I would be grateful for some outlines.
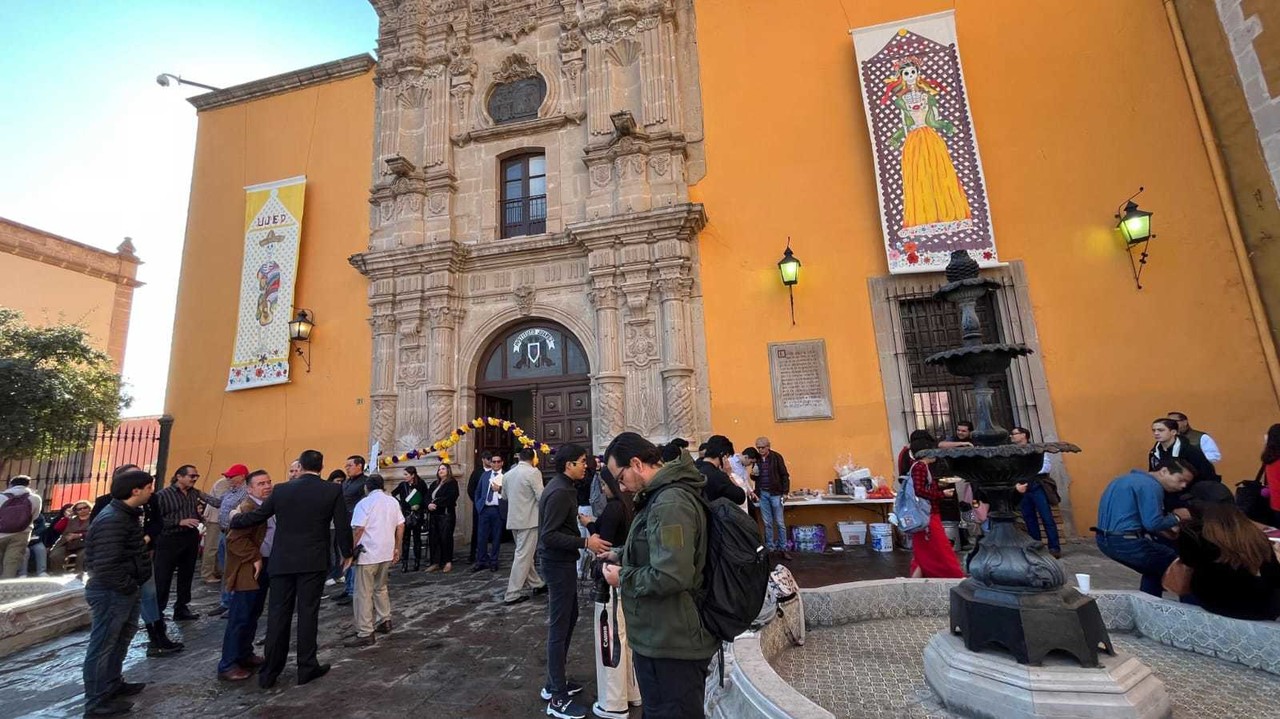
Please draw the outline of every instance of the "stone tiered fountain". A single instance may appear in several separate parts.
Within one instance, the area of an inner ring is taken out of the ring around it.
[[[971,716],[1040,716],[1035,708],[1046,695],[1071,691],[1089,694],[1087,716],[1159,716],[1137,708],[1169,706],[1150,695],[1164,693],[1164,686],[1134,658],[1116,654],[1095,599],[1066,585],[1064,567],[1038,542],[1031,539],[1014,524],[1020,499],[1014,484],[1032,480],[1040,471],[1043,453],[1080,452],[1079,446],[1064,442],[1011,445],[1008,431],[993,422],[991,378],[1003,376],[1014,358],[1032,353],[1024,344],[984,343],[976,304],[998,284],[980,276],[978,264],[964,251],[955,251],[946,270],[947,283],[934,296],[956,304],[960,311],[963,345],[928,357],[926,363],[945,366],[950,373],[972,379],[976,406],[974,446],[925,451],[920,454],[946,460],[952,473],[973,484],[979,497],[990,504],[991,528],[968,559],[969,578],[950,591],[950,633],[935,635],[925,650],[925,678],[952,711]],[[1052,651],[1073,657],[1075,665],[1045,661]],[[1040,667],[1030,673],[1025,665]]]

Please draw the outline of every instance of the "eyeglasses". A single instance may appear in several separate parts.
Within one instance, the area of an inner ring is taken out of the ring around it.
[[[184,475],[189,478],[196,479],[200,478],[201,476],[200,474],[196,473],[192,473],[190,474]]]

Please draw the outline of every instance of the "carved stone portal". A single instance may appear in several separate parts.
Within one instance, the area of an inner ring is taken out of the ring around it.
[[[377,120],[368,250],[349,259],[368,280],[374,342],[371,433],[389,453],[432,441],[473,416],[480,354],[493,337],[515,322],[542,317],[568,328],[585,348],[592,380],[592,442],[598,451],[618,432],[634,429],[660,442],[678,435],[694,440],[710,430],[705,361],[700,344],[701,295],[693,244],[706,219],[701,206],[689,202],[688,187],[700,178],[703,153],[692,0],[374,0],[380,19],[375,111]],[[545,157],[546,233],[501,239],[502,184],[498,172],[503,159],[528,152]],[[469,468],[471,448],[466,441],[453,452]],[[460,533],[469,532],[469,514],[461,512]]]

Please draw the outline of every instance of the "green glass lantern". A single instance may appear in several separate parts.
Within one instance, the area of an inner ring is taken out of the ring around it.
[[[1118,226],[1125,239],[1128,247],[1148,241],[1151,237],[1151,218],[1153,213],[1141,210],[1136,203],[1131,200],[1126,203],[1122,216],[1119,220]]]
[[[777,263],[783,284],[788,287],[795,286],[798,282],[799,270],[801,266],[801,262],[795,257],[789,245],[788,239],[788,245],[781,260]]]

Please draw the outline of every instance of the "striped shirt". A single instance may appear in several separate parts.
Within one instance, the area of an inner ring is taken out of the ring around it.
[[[163,524],[162,536],[172,536],[187,532],[195,532],[195,528],[183,527],[180,523],[186,519],[202,520],[201,515],[197,508],[197,503],[202,500],[209,506],[219,506],[221,501],[194,488],[184,493],[176,484],[160,489],[154,496],[159,505]]]

